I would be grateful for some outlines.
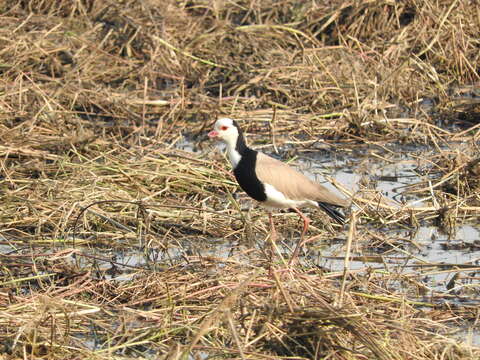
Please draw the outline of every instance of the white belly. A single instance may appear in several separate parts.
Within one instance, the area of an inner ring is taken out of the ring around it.
[[[265,192],[268,199],[261,204],[264,206],[274,208],[291,208],[295,207],[296,208],[305,206],[309,206],[318,207],[318,206],[314,201],[310,200],[298,200],[288,199],[283,193],[279,191],[273,186],[269,184],[264,184],[265,188]]]

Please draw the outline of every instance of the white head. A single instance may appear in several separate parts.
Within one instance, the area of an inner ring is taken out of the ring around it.
[[[240,133],[236,123],[232,119],[228,118],[220,118],[215,122],[214,129],[208,134],[209,138],[213,138],[221,140],[229,146],[234,148]]]

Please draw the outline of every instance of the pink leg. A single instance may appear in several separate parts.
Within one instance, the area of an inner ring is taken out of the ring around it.
[[[273,219],[273,216],[271,212],[269,212],[270,233],[269,244],[270,242],[270,250],[268,255],[269,257],[269,261],[271,264],[275,251],[275,243],[277,239],[277,235]]]
[[[271,212],[269,212],[269,219],[271,231],[270,238],[270,242],[271,240],[272,244],[277,240],[277,235],[273,219],[273,216]]]
[[[291,258],[290,257],[289,265],[292,265],[296,260],[299,254],[299,252],[302,246],[304,241],[304,237],[308,229],[310,221],[310,219],[303,214],[299,209],[295,208],[292,209],[303,219],[304,224],[300,240],[298,241]]]
[[[270,239],[269,237],[268,241],[270,244],[270,248],[267,252],[269,267],[271,266],[273,258],[273,254],[275,254],[275,243],[277,240],[277,230],[275,230],[275,225],[273,221],[273,216],[271,212],[268,212],[268,219],[270,222]],[[270,268],[269,272],[271,273],[272,269]]]

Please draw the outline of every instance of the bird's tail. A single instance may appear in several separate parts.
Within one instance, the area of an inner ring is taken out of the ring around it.
[[[318,202],[319,207],[323,210],[334,220],[341,225],[345,225],[345,216],[340,211],[336,209],[331,205],[326,203],[320,202]]]

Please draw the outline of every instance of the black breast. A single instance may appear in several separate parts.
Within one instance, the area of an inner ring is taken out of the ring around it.
[[[243,153],[239,162],[233,171],[236,179],[241,188],[251,197],[256,200],[261,202],[266,200],[265,188],[262,182],[258,178],[255,172],[255,169],[257,157],[257,152],[248,148]]]

